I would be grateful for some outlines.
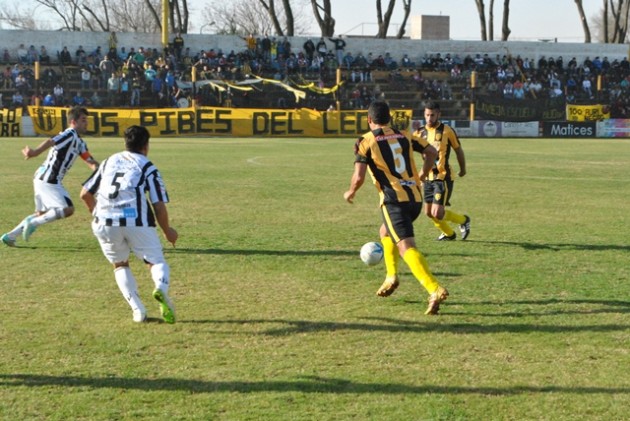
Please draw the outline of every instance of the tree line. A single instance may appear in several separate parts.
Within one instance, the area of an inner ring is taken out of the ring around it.
[[[24,0],[3,0],[7,6],[0,10],[0,21],[4,27],[32,30],[102,31],[109,32],[160,32],[162,28],[162,0],[31,0],[34,7],[24,7]],[[304,33],[312,22],[316,23],[322,37],[334,37],[336,30],[331,0],[235,0],[227,2],[222,0],[214,0],[207,2],[201,12],[200,32],[206,27],[211,27],[214,33],[231,35],[266,34],[277,36],[292,36]],[[598,41],[608,43],[623,43],[627,41],[630,10],[630,0],[603,0],[599,16],[593,18],[590,24],[585,14],[582,0],[573,0],[577,8],[586,43],[592,42],[591,25],[599,32]],[[413,0],[373,0],[375,18],[377,25],[376,38],[403,38]],[[170,32],[190,33],[197,28],[192,28],[189,0],[163,0],[168,2],[168,25]],[[495,0],[474,0],[477,8],[480,28],[480,41],[491,41],[495,40],[494,25]],[[502,9],[500,41],[508,41],[510,34],[510,0],[503,0]],[[402,8],[403,20],[395,34],[391,34],[391,19],[398,6]],[[553,0],[566,2],[570,4],[572,0]],[[46,16],[45,20],[36,16]]]

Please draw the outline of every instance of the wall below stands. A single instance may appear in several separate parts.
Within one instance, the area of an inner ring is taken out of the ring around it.
[[[355,55],[360,52],[366,55],[371,52],[376,55],[388,53],[397,61],[407,53],[412,61],[417,61],[426,54],[444,53],[459,54],[462,58],[467,55],[488,54],[492,57],[510,54],[533,59],[537,62],[540,57],[555,57],[562,56],[565,62],[574,57],[581,63],[586,57],[606,56],[609,60],[620,59],[629,55],[629,46],[624,44],[524,42],[519,41],[511,42],[494,41],[490,42],[474,41],[459,41],[411,40],[377,39],[370,37],[346,37],[346,50]],[[20,30],[0,30],[0,49],[8,49],[12,56],[16,56],[16,50],[20,44],[33,45],[38,48],[43,45],[47,48],[52,58],[66,45],[73,56],[79,46],[83,46],[88,53],[100,46],[103,51],[107,51],[109,32],[24,31]],[[245,41],[237,36],[197,34],[184,34],[185,46],[190,48],[193,53],[203,50],[221,50],[227,53],[234,49],[235,53],[245,49]],[[118,33],[118,47],[134,48],[143,47],[159,48],[161,44],[161,34],[130,33]],[[291,37],[289,40],[296,51],[300,51],[307,37]],[[333,43],[327,42],[329,50]]]

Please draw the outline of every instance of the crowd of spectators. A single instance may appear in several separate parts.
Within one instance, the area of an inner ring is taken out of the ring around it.
[[[4,98],[4,104],[16,107],[39,101],[46,105],[78,105],[122,107],[174,107],[187,104],[192,95],[190,88],[193,67],[197,81],[236,81],[255,75],[283,81],[312,79],[322,86],[330,86],[335,83],[337,69],[342,68],[345,83],[338,96],[344,107],[365,108],[374,99],[385,99],[388,88],[403,91],[416,90],[418,100],[470,100],[472,95],[470,76],[474,70],[477,76],[476,92],[511,101],[546,98],[561,98],[570,103],[590,102],[609,103],[614,117],[630,118],[630,65],[627,59],[587,58],[580,63],[574,58],[565,63],[563,57],[542,57],[536,61],[518,56],[478,54],[461,57],[457,54],[446,53],[426,54],[414,61],[406,54],[394,59],[389,53],[378,54],[346,51],[346,42],[342,37],[332,38],[307,39],[302,45],[292,45],[288,38],[246,36],[239,52],[209,49],[194,52],[186,47],[180,34],[176,34],[168,48],[161,49],[146,47],[119,47],[116,34],[111,32],[106,53],[98,45],[86,50],[81,46],[72,53],[65,47],[61,48],[53,61],[45,47],[18,45],[13,56],[6,47],[2,57],[4,70],[0,75],[0,86],[4,92],[13,91],[12,98]],[[210,84],[201,84],[194,97],[200,105],[223,105],[232,101],[233,93],[220,95]],[[42,73],[37,87],[42,97],[36,97],[33,65],[38,60]],[[374,72],[389,72],[389,81],[383,86],[374,80]],[[287,106],[287,100],[283,99],[268,107]],[[441,75],[426,79],[423,74]]]

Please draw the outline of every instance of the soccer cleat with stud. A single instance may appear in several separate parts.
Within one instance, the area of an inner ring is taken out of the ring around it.
[[[456,240],[456,235],[454,232],[453,234],[449,236],[444,233],[442,233],[437,237],[436,241],[451,241]]]
[[[425,315],[437,315],[440,307],[440,303],[446,300],[449,294],[447,290],[440,286],[434,293],[430,295],[428,300],[429,304],[427,310],[425,311]]]
[[[171,324],[175,323],[175,310],[173,304],[167,294],[159,289],[155,289],[153,292],[153,296],[155,300],[159,302],[160,306],[160,310],[163,320],[167,323]]]
[[[399,285],[398,275],[392,276],[387,276],[385,280],[381,286],[378,290],[376,294],[381,297],[387,297],[391,295],[397,288]]]
[[[16,241],[13,239],[9,237],[8,233],[4,233],[0,238],[0,239],[6,246],[11,247],[16,247]]]
[[[464,223],[465,224],[460,225],[459,227],[461,234],[461,236],[462,240],[466,240],[470,233],[470,217],[466,215],[464,215],[466,219]]]
[[[31,222],[33,218],[32,216],[28,216],[24,219],[23,224],[23,230],[22,234],[24,241],[28,241],[30,237],[35,231],[37,227],[31,224]]]

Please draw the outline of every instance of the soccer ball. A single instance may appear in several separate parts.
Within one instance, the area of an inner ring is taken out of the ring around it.
[[[383,258],[383,248],[381,244],[377,242],[368,242],[361,247],[360,254],[361,259],[366,265],[370,266],[378,264]]]

